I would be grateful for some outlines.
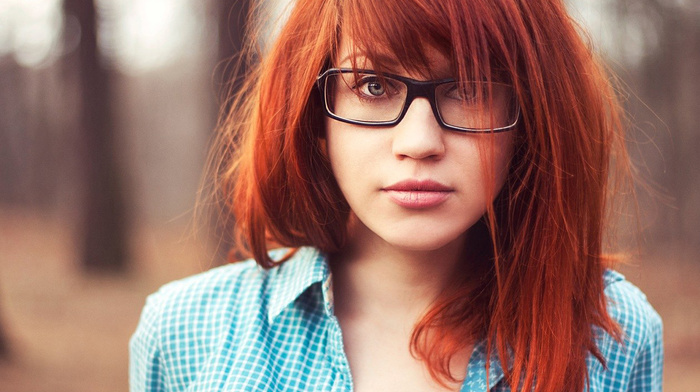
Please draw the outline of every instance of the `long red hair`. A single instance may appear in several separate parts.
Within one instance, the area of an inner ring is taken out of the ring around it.
[[[324,124],[315,89],[316,76],[335,61],[341,34],[350,34],[358,50],[381,72],[383,55],[390,52],[405,70],[428,70],[426,47],[436,48],[451,59],[456,79],[503,78],[514,86],[521,108],[515,151],[506,183],[481,221],[469,230],[470,270],[456,290],[446,291],[415,327],[410,347],[415,356],[424,361],[435,381],[455,381],[448,368],[453,355],[480,339],[486,339],[489,352],[497,352],[512,390],[561,391],[583,390],[587,380],[586,356],[590,354],[605,362],[595,344],[594,326],[619,339],[619,328],[607,313],[602,276],[607,263],[602,244],[612,170],[611,155],[625,170],[626,158],[618,104],[606,75],[559,0],[298,0],[276,39],[255,66],[232,111],[223,118],[218,142],[217,191],[235,217],[240,244],[266,269],[278,264],[267,256],[269,246],[313,246],[330,253],[340,250],[344,243],[350,209],[336,183],[322,147]]]

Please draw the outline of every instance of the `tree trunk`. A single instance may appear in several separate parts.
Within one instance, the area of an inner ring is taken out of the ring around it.
[[[0,316],[0,360],[4,360],[10,358],[11,352],[9,343],[9,339],[7,335],[4,319]]]
[[[223,93],[227,95],[226,99],[233,93],[239,90],[244,77],[247,71],[246,63],[241,58],[244,42],[246,25],[250,4],[250,0],[219,0],[219,33],[218,56],[220,71],[217,75],[223,89]],[[227,101],[224,109],[230,109]]]
[[[231,110],[232,98],[241,87],[248,70],[243,51],[250,4],[250,0],[218,0],[217,14],[218,18],[218,42],[217,65],[215,79],[219,89],[219,115],[224,117]],[[217,197],[217,204],[213,205],[209,213],[212,219],[216,237],[218,259],[222,263],[241,259],[243,255],[231,251],[235,247],[233,241],[233,233],[235,222],[232,215],[221,199]]]
[[[83,268],[90,271],[120,272],[127,268],[127,228],[126,211],[122,183],[115,145],[115,129],[111,103],[112,94],[110,80],[110,72],[103,67],[97,43],[97,18],[94,0],[64,0],[65,14],[75,16],[81,28],[77,70],[80,74],[81,112],[79,123],[83,177],[83,212],[82,225],[83,237],[81,255]]]

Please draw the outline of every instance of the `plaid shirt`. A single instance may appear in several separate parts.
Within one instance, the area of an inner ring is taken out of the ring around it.
[[[138,327],[130,342],[130,388],[132,392],[185,391],[352,391],[352,377],[344,351],[341,330],[334,314],[329,269],[324,255],[313,248],[300,248],[288,262],[270,270],[262,270],[252,260],[224,266],[167,285],[148,298]],[[661,319],[648,302],[642,292],[616,272],[607,271],[604,276],[611,315],[623,328],[625,340],[621,346],[607,334],[600,333],[598,347],[607,361],[607,370],[589,354],[588,363],[591,391],[661,391],[663,356]],[[485,392],[487,383],[485,346],[482,341],[474,347],[461,391]],[[494,354],[490,360],[489,384],[492,391],[509,391],[500,363]]]

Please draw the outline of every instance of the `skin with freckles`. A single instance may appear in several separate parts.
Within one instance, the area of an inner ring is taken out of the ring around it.
[[[337,182],[352,211],[347,243],[341,251],[331,256],[336,314],[343,332],[344,347],[349,361],[355,391],[422,391],[459,390],[459,385],[440,386],[431,379],[422,363],[410,355],[409,344],[412,328],[432,302],[448,284],[459,268],[466,236],[470,227],[482,217],[505,180],[512,151],[512,132],[489,134],[460,133],[444,129],[437,123],[427,98],[415,98],[401,122],[393,127],[367,127],[326,119],[326,152]],[[448,60],[437,51],[431,51],[431,62],[439,77],[450,77]],[[452,358],[452,375],[464,377],[471,347]],[[346,37],[341,43],[338,67],[350,67],[351,42]],[[417,75],[397,69],[399,75],[420,79]],[[362,68],[372,68],[366,61]]]

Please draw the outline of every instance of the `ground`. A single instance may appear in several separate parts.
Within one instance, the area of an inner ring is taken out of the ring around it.
[[[168,281],[207,269],[212,265],[212,257],[189,235],[186,226],[174,223],[152,227],[142,227],[134,236],[133,263],[129,272],[120,276],[85,275],[77,264],[73,231],[59,218],[48,218],[26,211],[0,209],[0,320],[10,338],[12,360],[0,363],[0,389],[4,392],[122,392],[128,390],[128,339],[135,328],[146,296]],[[664,333],[666,356],[664,375],[664,390],[668,392],[697,390],[700,380],[700,261],[695,260],[692,255],[667,250],[635,259],[628,265],[617,268],[643,290],[664,320]]]

